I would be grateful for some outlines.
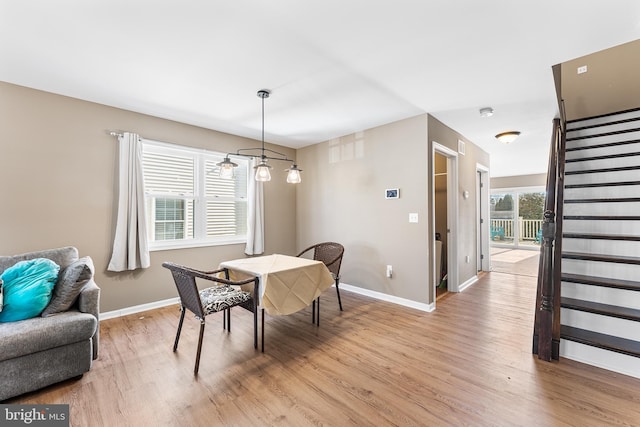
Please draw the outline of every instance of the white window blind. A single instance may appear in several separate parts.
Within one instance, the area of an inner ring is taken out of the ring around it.
[[[247,231],[247,206],[248,160],[243,158],[233,159],[239,166],[235,171],[235,177],[231,180],[219,178],[219,169],[215,164],[223,160],[225,154],[144,140],[143,145],[143,170],[145,182],[145,195],[147,204],[148,226],[147,231],[151,250],[245,242]]]

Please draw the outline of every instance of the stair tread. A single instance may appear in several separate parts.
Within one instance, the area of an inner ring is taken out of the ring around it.
[[[640,197],[621,197],[619,198],[594,198],[572,199],[565,199],[563,203],[604,203],[627,202],[640,202]]]
[[[630,221],[635,221],[640,220],[640,216],[632,215],[620,215],[616,216],[612,215],[564,215],[563,218],[565,220],[607,220]]]
[[[640,310],[631,308],[612,305],[589,301],[565,297],[561,297],[561,307],[577,310],[614,317],[636,321],[640,321]]]
[[[640,181],[624,181],[620,182],[606,182],[594,183],[572,184],[565,184],[565,189],[578,188],[606,187],[621,186],[631,186],[640,185]]]
[[[640,282],[634,282],[634,281],[618,279],[589,276],[577,274],[564,273],[561,277],[562,281],[574,283],[578,283],[587,285],[600,286],[612,288],[629,290],[640,291]]]
[[[599,254],[595,254],[572,252],[562,252],[562,258],[567,259],[574,259],[594,261],[609,262],[615,263],[630,264],[640,264],[640,257],[620,256],[615,256]]]
[[[600,240],[610,240],[633,241],[640,241],[640,236],[626,235],[617,235],[601,234],[579,233],[563,233],[563,238],[583,239]]]
[[[633,166],[613,167],[609,168],[589,169],[583,170],[569,171],[565,171],[565,175],[575,175],[595,173],[621,172],[625,171],[629,171],[640,170],[640,165],[635,165]]]
[[[640,342],[586,330],[565,325],[561,325],[561,338],[593,346],[612,351],[637,357],[640,357]]]

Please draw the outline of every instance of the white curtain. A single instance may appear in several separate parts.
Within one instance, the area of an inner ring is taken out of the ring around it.
[[[245,250],[245,254],[250,255],[259,255],[264,253],[264,214],[263,191],[263,182],[257,182],[253,175],[254,168],[258,163],[258,159],[254,158],[250,163],[252,167],[250,169],[248,189],[248,220],[247,241]]]
[[[150,264],[146,226],[144,187],[142,164],[142,144],[138,135],[133,133],[125,133],[118,137],[119,143],[119,165],[118,204],[116,228],[114,239],[112,256],[107,269],[116,272],[141,268],[148,268]]]

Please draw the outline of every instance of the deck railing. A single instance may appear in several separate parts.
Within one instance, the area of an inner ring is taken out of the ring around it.
[[[543,219],[530,219],[518,218],[518,237],[520,241],[534,241],[537,243],[541,243],[541,236],[540,232],[542,228]],[[492,240],[496,241],[505,239],[510,240],[514,238],[514,219],[491,219],[490,223],[492,234]]]

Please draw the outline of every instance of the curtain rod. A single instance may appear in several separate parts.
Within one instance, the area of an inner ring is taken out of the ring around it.
[[[117,137],[121,137],[123,136],[123,132],[119,131],[109,130],[107,130],[107,133],[112,136]]]

